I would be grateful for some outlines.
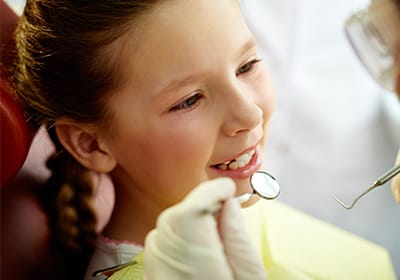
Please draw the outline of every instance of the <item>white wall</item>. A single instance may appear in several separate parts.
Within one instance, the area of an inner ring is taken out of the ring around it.
[[[352,210],[345,210],[335,202],[334,196],[350,203],[359,193],[363,191],[380,175],[394,164],[397,151],[400,145],[400,105],[393,95],[383,91],[370,77],[362,67],[347,41],[343,32],[343,21],[355,10],[366,5],[367,0],[340,0],[336,1],[322,0],[243,0],[242,5],[248,21],[256,36],[275,82],[278,98],[278,107],[272,122],[269,141],[265,155],[265,160],[268,171],[275,175],[281,185],[281,195],[279,199],[288,204],[386,247],[390,252],[398,274],[400,276],[400,206],[393,199],[389,184],[375,190],[360,200]]]

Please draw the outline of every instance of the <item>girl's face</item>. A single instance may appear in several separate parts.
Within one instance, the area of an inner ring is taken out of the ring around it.
[[[238,194],[250,191],[249,177],[261,167],[268,124],[275,101],[267,72],[263,64],[254,39],[241,16],[237,1],[231,0],[174,0],[164,1],[149,13],[142,17],[128,36],[121,38],[120,72],[125,82],[122,88],[112,96],[109,108],[112,114],[111,130],[106,137],[106,142],[118,164],[111,174],[119,191],[148,207],[149,203],[164,208],[180,201],[190,190],[201,182],[213,178],[227,176],[236,180]]]

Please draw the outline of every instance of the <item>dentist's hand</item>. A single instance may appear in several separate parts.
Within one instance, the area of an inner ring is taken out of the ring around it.
[[[159,216],[156,228],[148,234],[145,243],[144,257],[145,267],[145,279],[209,279],[266,279],[266,274],[260,258],[253,247],[247,235],[240,211],[240,204],[233,198],[235,191],[235,184],[231,179],[222,178],[202,183],[197,187],[180,203],[166,210]],[[212,213],[207,213],[206,209],[211,209],[222,201],[224,202],[216,218]]]

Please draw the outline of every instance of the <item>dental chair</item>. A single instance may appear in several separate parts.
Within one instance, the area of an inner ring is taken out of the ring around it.
[[[5,2],[1,0],[0,4],[1,36],[1,71],[0,94],[0,130],[1,143],[0,181],[1,217],[0,224],[1,232],[0,279],[8,280],[37,279],[58,279],[54,262],[49,250],[49,229],[47,223],[47,217],[40,204],[38,194],[50,174],[45,165],[47,157],[53,152],[54,148],[44,128],[37,130],[30,128],[26,123],[22,109],[12,97],[12,90],[7,78],[7,71],[12,59],[11,55],[14,45],[12,37],[18,18]],[[114,202],[114,194],[111,181],[106,177],[100,176],[95,189],[94,199],[97,211],[98,223],[98,231],[101,231],[108,221]]]

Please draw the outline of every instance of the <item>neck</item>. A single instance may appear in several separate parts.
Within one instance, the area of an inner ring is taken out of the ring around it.
[[[162,212],[161,208],[150,201],[144,196],[141,194],[123,191],[130,189],[124,188],[116,187],[115,206],[112,215],[108,224],[103,231],[104,236],[116,240],[122,240],[137,243],[143,245],[147,234],[155,227],[156,222],[158,215]]]

